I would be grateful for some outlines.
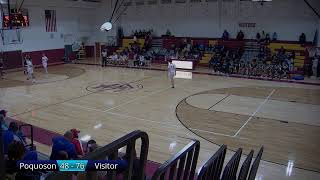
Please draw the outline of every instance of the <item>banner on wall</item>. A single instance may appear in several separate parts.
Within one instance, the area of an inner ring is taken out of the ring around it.
[[[45,10],[45,18],[46,32],[57,32],[56,17],[56,11],[54,10]]]

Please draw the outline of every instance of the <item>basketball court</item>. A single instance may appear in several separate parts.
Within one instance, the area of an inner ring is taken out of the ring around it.
[[[1,67],[0,92],[0,110],[8,110],[8,119],[32,125],[36,129],[41,129],[40,133],[36,134],[38,141],[34,142],[38,151],[50,157],[52,140],[51,135],[60,135],[73,128],[80,129],[80,141],[95,140],[100,146],[104,146],[135,130],[141,130],[149,135],[149,149],[147,160],[157,163],[163,163],[195,139],[200,141],[201,146],[197,166],[197,172],[211,156],[223,145],[227,145],[226,163],[242,147],[241,165],[251,150],[256,154],[263,145],[264,151],[255,180],[320,180],[320,90],[319,69],[311,59],[320,51],[318,36],[320,14],[317,13],[319,2],[312,0],[310,4],[305,0],[295,4],[289,1],[255,0],[138,0],[134,1],[128,0],[63,0],[57,1],[1,0],[1,23],[0,63]],[[242,75],[235,66],[229,74],[229,64],[225,71],[215,71],[211,63],[216,57],[221,63],[239,60],[237,66],[244,69]],[[177,68],[175,79],[175,88],[172,88],[168,76],[168,57],[180,64],[182,68]],[[274,77],[276,65],[270,66],[279,54],[292,61],[285,74],[281,59],[277,65],[281,67],[281,73]],[[30,76],[29,67],[35,72],[29,81],[24,71]],[[101,67],[102,60],[106,60],[115,62]],[[268,34],[261,42],[259,32]],[[306,33],[304,42],[300,42],[300,35]],[[247,37],[237,38],[241,31]],[[257,58],[265,65],[255,64]],[[264,73],[268,67],[273,74]],[[33,64],[27,65],[28,57]],[[47,73],[43,69],[49,64]],[[224,30],[228,31],[226,40]],[[144,58],[151,54],[151,59]],[[44,66],[44,55],[47,59]],[[248,72],[254,69],[257,73]],[[124,151],[123,146],[119,152]],[[179,56],[183,52],[183,57]]]
[[[319,158],[315,158],[320,152],[319,135],[320,95],[319,86],[242,79],[198,74],[193,74],[192,79],[176,78],[176,88],[172,89],[168,80],[166,72],[153,70],[93,66],[72,64],[51,66],[47,76],[38,68],[35,73],[39,78],[35,84],[24,84],[23,72],[12,72],[7,74],[7,79],[0,81],[1,107],[8,110],[10,117],[55,132],[63,134],[65,130],[76,127],[81,130],[81,138],[85,140],[91,138],[96,140],[100,144],[106,144],[125,134],[137,129],[148,132],[150,139],[150,146],[149,159],[161,163],[185,146],[192,139],[199,139],[201,143],[201,151],[198,166],[200,167],[209,156],[223,144],[228,145],[228,154],[240,147],[244,147],[244,153],[248,153],[250,149],[256,150],[263,144],[265,148],[265,154],[257,175],[257,179],[284,179],[289,176],[293,179],[319,179]],[[37,143],[38,148],[49,155],[51,150],[49,146]]]

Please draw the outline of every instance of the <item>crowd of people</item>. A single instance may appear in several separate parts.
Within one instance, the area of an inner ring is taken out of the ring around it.
[[[280,79],[283,78],[290,78],[290,72],[294,71],[293,67],[295,56],[295,52],[287,52],[282,46],[275,55],[271,55],[270,49],[265,46],[261,46],[257,57],[251,60],[241,60],[242,53],[241,49],[235,50],[230,50],[223,48],[215,48],[215,54],[212,58],[209,63],[209,68],[213,70],[214,73],[230,75],[231,74],[259,77],[276,78]]]
[[[47,175],[46,171],[29,172],[25,171],[19,171],[17,167],[16,162],[20,160],[39,160],[38,154],[35,147],[31,147],[27,144],[27,140],[23,133],[19,129],[19,127],[17,123],[13,121],[7,125],[6,117],[7,111],[1,109],[0,114],[1,131],[3,143],[4,157],[6,161],[6,175],[8,179],[26,179],[30,178],[39,180]],[[80,159],[89,153],[96,151],[99,147],[96,141],[92,139],[86,142],[79,140],[79,135],[80,131],[77,129],[72,129],[65,132],[64,135],[53,137],[52,142],[52,147],[51,154],[49,158],[51,160],[63,160]],[[129,156],[127,154],[119,153],[119,160],[128,160]],[[136,168],[138,160],[136,156],[136,152],[134,152],[134,168]],[[99,176],[104,176],[106,173],[100,173]],[[133,176],[137,175],[134,171]]]

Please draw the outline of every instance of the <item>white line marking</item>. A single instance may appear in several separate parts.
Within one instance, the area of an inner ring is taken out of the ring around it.
[[[233,135],[229,135],[220,133],[217,133],[209,131],[197,129],[191,128],[188,129],[192,130],[208,133],[218,135],[228,137],[235,138]],[[249,138],[236,137],[236,138],[241,139],[247,139]]]
[[[275,90],[274,88],[262,103],[260,103],[260,104],[257,108],[255,112],[252,113],[248,119],[240,128],[235,134],[233,137],[236,137],[240,132],[247,124],[255,115],[262,107],[269,99],[275,91]]]
[[[104,110],[104,112],[107,112],[111,110],[115,109],[124,105],[126,105],[137,100],[144,99],[142,98],[148,97],[152,95],[160,93],[169,89],[171,89],[171,87],[167,87],[169,88],[161,89],[159,90],[145,95],[141,96],[138,97],[133,99],[126,102],[113,107],[108,109]],[[178,84],[176,85],[180,85],[186,83],[185,81],[184,83]]]

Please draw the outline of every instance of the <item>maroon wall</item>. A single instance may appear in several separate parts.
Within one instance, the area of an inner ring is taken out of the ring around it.
[[[10,69],[21,68],[22,66],[22,56],[21,51],[8,51],[3,53],[4,63],[4,69]]]
[[[86,57],[94,57],[94,46],[85,46],[85,49]]]

